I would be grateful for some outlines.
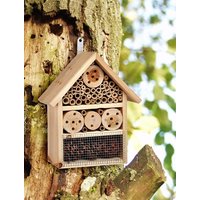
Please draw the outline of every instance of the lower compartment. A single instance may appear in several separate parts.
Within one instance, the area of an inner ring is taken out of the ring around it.
[[[103,159],[118,158],[122,159],[123,155],[123,135],[108,135],[106,136],[85,137],[79,138],[67,138],[63,139],[63,160],[64,162],[68,162],[82,160],[87,160],[89,161],[99,159]]]

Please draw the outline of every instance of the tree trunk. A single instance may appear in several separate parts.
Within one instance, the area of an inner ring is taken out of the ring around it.
[[[122,31],[120,15],[120,6],[118,0],[81,0],[83,1],[75,0],[25,0],[24,45],[25,49],[24,56],[25,61],[24,68],[25,98],[25,159],[24,163],[25,167],[25,199],[29,200],[76,199],[88,200],[107,199],[107,195],[111,199],[117,199],[121,194],[112,188],[112,180],[123,170],[123,166],[109,166],[71,169],[65,170],[59,170],[47,162],[47,126],[46,107],[38,102],[38,98],[60,72],[75,56],[77,51],[76,46],[77,37],[84,36],[84,51],[96,51],[108,62],[116,73],[118,70]]]

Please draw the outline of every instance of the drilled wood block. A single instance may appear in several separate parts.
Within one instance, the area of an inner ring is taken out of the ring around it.
[[[102,123],[106,129],[111,130],[116,130],[121,126],[122,122],[122,114],[120,110],[118,109],[109,109],[105,110],[102,116]]]
[[[102,70],[97,66],[95,65],[93,65],[89,67],[83,75],[83,80],[85,84],[89,87],[93,88],[98,86],[103,82],[104,74]]]
[[[101,124],[101,117],[97,112],[93,111],[89,111],[85,117],[85,125],[88,129],[93,130],[94,130],[98,129]]]
[[[63,128],[69,133],[76,133],[80,131],[83,127],[84,123],[84,119],[80,112],[76,111],[70,111],[66,113],[65,112],[63,119]]]

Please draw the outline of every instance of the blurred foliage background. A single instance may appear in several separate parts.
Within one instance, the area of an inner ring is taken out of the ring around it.
[[[122,47],[120,61],[120,76],[142,99],[142,103],[138,105],[131,103],[128,104],[128,128],[129,140],[133,140],[140,143],[140,145],[133,147],[138,150],[147,143],[152,143],[145,139],[151,135],[154,150],[163,164],[167,178],[167,181],[154,196],[152,200],[167,200],[175,198],[176,176],[174,161],[175,145],[175,114],[176,110],[175,95],[175,78],[176,64],[175,55],[176,47],[175,24],[175,0],[121,0],[121,13],[123,29],[124,34],[122,40]],[[134,141],[131,145],[135,145]],[[129,154],[131,153],[129,149]]]

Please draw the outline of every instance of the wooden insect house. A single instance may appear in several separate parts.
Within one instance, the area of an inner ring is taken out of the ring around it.
[[[48,121],[48,161],[60,168],[68,168],[107,165],[122,164],[127,162],[127,100],[139,103],[140,99],[113,71],[97,53],[91,52],[84,52],[77,55],[58,76],[40,97],[39,101],[47,105]]]

